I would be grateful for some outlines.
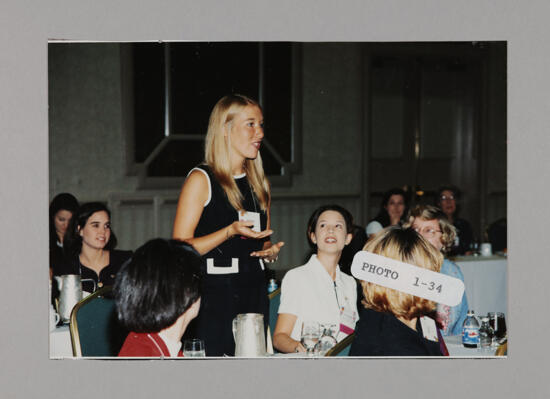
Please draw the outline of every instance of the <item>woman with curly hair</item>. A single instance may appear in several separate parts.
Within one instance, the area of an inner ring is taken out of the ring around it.
[[[449,252],[455,240],[456,234],[455,228],[449,221],[444,213],[439,209],[433,206],[427,205],[418,205],[409,211],[408,222],[404,225],[413,228],[434,246],[438,250],[445,254]],[[437,320],[440,325],[443,335],[457,335],[461,334],[464,321],[467,317],[468,305],[465,291],[462,300],[458,305],[451,307],[447,305],[437,304]],[[440,272],[446,275],[459,279],[464,283],[464,277],[459,267],[448,259],[444,259]]]

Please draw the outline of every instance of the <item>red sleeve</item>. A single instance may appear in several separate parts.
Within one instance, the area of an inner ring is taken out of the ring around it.
[[[158,357],[159,355],[158,350],[146,336],[145,334],[138,334],[131,332],[127,337],[118,355],[120,357]]]

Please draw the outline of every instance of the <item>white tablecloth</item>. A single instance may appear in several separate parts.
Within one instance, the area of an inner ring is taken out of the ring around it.
[[[50,352],[50,358],[55,359],[70,357],[73,357],[71,341],[69,328],[68,324],[60,327],[55,328],[55,330],[51,331],[49,336]]]
[[[454,336],[450,336],[444,337],[445,343],[451,357],[491,357],[495,356],[496,347],[491,347],[482,349],[480,348],[467,348],[463,346],[462,341],[462,335],[456,335]]]
[[[475,311],[476,316],[485,316],[489,312],[500,312],[507,313],[507,258],[496,256],[487,257],[477,256],[469,256],[467,257],[458,257],[454,261],[461,269],[464,275],[464,281],[469,307]]]
[[[495,357],[496,347],[490,347],[485,349],[477,348],[467,348],[463,346],[462,341],[462,335],[457,335],[455,336],[450,336],[444,337],[445,343],[451,357]],[[291,353],[287,354],[277,353],[271,356],[273,358],[307,358],[311,359],[314,358],[318,359],[320,357],[309,357],[303,353]]]

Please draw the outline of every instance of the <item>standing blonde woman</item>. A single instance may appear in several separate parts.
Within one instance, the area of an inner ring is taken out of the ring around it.
[[[205,144],[205,163],[198,166],[190,172],[182,188],[177,208],[173,234],[173,238],[188,241],[203,257],[203,292],[200,312],[197,322],[197,336],[204,340],[207,356],[234,355],[234,341],[232,331],[232,320],[239,313],[262,313],[267,324],[269,311],[264,262],[275,262],[283,242],[272,244],[270,240],[270,188],[264,173],[259,152],[264,135],[262,110],[258,103],[242,95],[228,95],[218,101],[211,112]]]

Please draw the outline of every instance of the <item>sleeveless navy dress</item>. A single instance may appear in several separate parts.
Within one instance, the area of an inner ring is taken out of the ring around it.
[[[264,315],[264,327],[269,321],[269,304],[267,294],[267,285],[264,267],[259,258],[250,256],[251,253],[262,249],[264,243],[268,238],[258,240],[235,235],[204,255],[201,269],[203,278],[201,304],[200,310],[196,321],[196,336],[205,341],[206,356],[234,355],[235,345],[232,329],[232,321],[239,313],[259,313]],[[223,228],[238,220],[238,212],[231,206],[223,189],[208,166],[200,165],[195,169],[200,169],[208,174],[211,196],[209,202],[204,208],[195,231],[195,237],[205,236]],[[261,209],[260,204],[251,188],[245,175],[234,179],[244,199],[242,203],[244,210],[259,213],[261,230],[265,230],[267,226],[267,213]]]

